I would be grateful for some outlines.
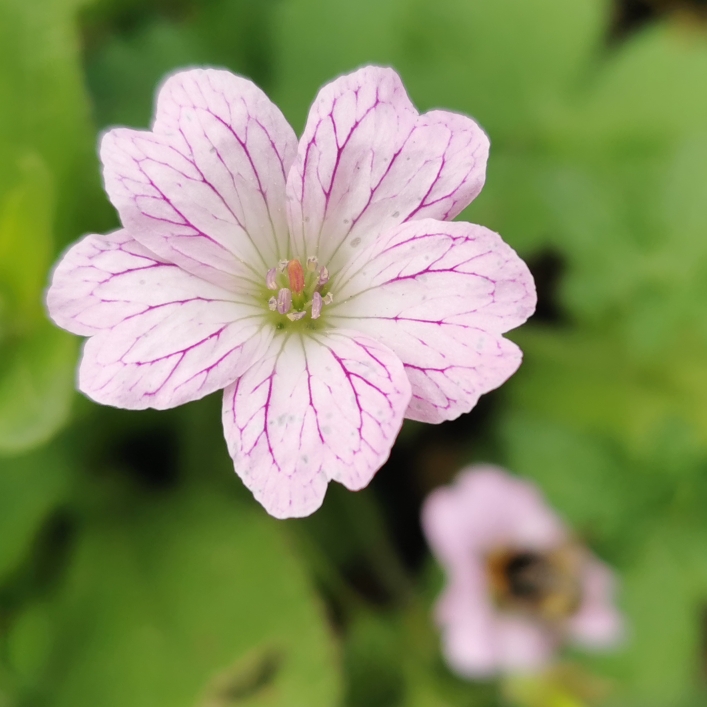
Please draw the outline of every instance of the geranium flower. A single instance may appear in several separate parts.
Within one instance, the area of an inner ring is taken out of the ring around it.
[[[124,229],[104,236],[90,235],[69,249],[55,270],[48,296],[49,313],[57,324],[87,339],[77,380],[80,390],[99,403],[125,408],[170,408],[224,388],[223,421],[226,440],[238,474],[270,513],[278,517],[305,516],[321,505],[328,481],[335,480],[354,490],[364,487],[387,458],[404,417],[430,422],[452,419],[472,408],[481,394],[498,386],[518,368],[522,354],[501,334],[525,321],[535,307],[534,285],[526,266],[499,236],[480,226],[449,222],[479,193],[484,181],[489,141],[479,127],[466,116],[440,111],[418,115],[394,70],[369,66],[326,85],[315,99],[300,143],[277,107],[250,81],[221,70],[190,70],[169,76],[159,92],[152,132],[110,129],[100,144],[106,190],[121,218]]]
[[[611,570],[572,538],[565,527],[534,486],[492,466],[480,465],[464,468],[452,486],[436,489],[424,502],[422,518],[424,531],[433,553],[446,571],[447,585],[436,606],[436,619],[442,631],[443,652],[450,667],[464,677],[484,677],[498,672],[535,671],[546,665],[562,642],[569,641],[591,648],[600,648],[614,645],[622,636],[622,619],[614,604],[614,579]]]

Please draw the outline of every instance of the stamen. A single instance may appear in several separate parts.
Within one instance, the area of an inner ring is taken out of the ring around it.
[[[323,304],[327,305],[332,303],[333,299],[333,295],[330,291],[323,299]]]
[[[287,318],[291,321],[297,321],[301,319],[306,315],[306,311],[295,311],[287,314]]]
[[[319,292],[314,292],[312,299],[312,304],[311,315],[312,319],[316,319],[320,317],[323,304],[323,300]]]
[[[329,274],[328,269],[323,265],[319,271],[318,285],[323,285],[327,283],[329,279]]]
[[[278,302],[277,298],[273,297],[271,297],[268,302],[269,309],[272,311],[276,311],[277,309]]]
[[[305,280],[304,271],[299,260],[293,259],[288,262],[287,269],[290,287],[295,294],[300,294],[303,292],[305,285]]]
[[[284,273],[286,269],[288,264],[288,260],[281,260],[278,262],[277,269],[278,273]]]
[[[310,256],[307,260],[307,270],[310,272],[314,272],[317,268],[318,262],[318,258],[315,256]]]
[[[271,290],[277,290],[277,285],[276,278],[277,272],[275,268],[271,268],[267,273],[266,278],[266,286]]]
[[[277,305],[277,311],[281,314],[285,314],[289,312],[291,308],[292,304],[292,295],[290,290],[286,288],[281,288],[278,294]]]

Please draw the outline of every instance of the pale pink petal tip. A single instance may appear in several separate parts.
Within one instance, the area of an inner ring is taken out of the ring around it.
[[[431,219],[420,219],[397,226],[382,234],[360,257],[352,259],[340,278],[346,284],[336,291],[338,304],[331,310],[335,321],[342,321],[386,344],[401,358],[412,385],[413,395],[405,417],[433,424],[453,419],[471,410],[481,395],[498,387],[516,371],[522,361],[520,349],[504,337],[504,333],[522,324],[535,310],[536,294],[533,278],[526,265],[499,235],[481,226],[460,222],[447,223]]]
[[[427,497],[422,510],[422,526],[431,549],[446,572],[447,584],[435,607],[435,616],[442,633],[442,651],[451,669],[464,677],[479,678],[506,672],[530,672],[540,670],[550,662],[563,640],[571,640],[591,648],[608,647],[622,637],[623,620],[614,603],[614,577],[610,569],[573,541],[565,527],[534,485],[509,474],[502,469],[487,464],[465,468],[452,485],[435,490]],[[571,603],[564,614],[550,618],[539,610],[508,603],[509,594],[499,594],[490,559],[494,554],[550,557],[566,548],[574,548],[572,556],[582,558],[572,571],[577,586],[581,586],[579,608],[573,609]]]
[[[321,505],[329,480],[337,481],[353,491],[365,487],[387,458],[401,426],[410,395],[410,386],[400,361],[384,346],[358,333],[344,330],[330,332],[326,336],[294,337],[274,340],[267,354],[225,391],[223,410],[224,431],[236,471],[270,514],[280,518],[307,516]]]

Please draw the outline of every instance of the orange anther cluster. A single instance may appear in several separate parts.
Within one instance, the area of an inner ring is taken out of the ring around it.
[[[288,262],[287,269],[289,279],[290,287],[293,293],[300,294],[303,292],[305,285],[305,275],[303,267],[299,260],[293,259]]]

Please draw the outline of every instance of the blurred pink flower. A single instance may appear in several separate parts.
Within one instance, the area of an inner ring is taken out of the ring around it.
[[[436,619],[442,631],[443,652],[450,667],[460,675],[471,678],[488,676],[498,672],[535,671],[547,664],[561,643],[569,641],[591,648],[609,647],[622,636],[622,617],[614,605],[614,580],[612,571],[585,548],[572,540],[567,530],[533,485],[492,466],[478,465],[463,470],[452,486],[436,489],[425,501],[422,517],[424,531],[433,553],[446,571],[447,584],[436,606]]]
[[[456,417],[474,406],[480,395],[500,385],[519,367],[521,352],[501,334],[523,323],[535,308],[535,287],[526,266],[498,235],[478,225],[449,222],[476,197],[484,183],[489,140],[470,118],[445,111],[416,112],[394,70],[370,66],[331,82],[319,91],[300,142],[278,108],[250,81],[221,70],[191,70],[171,75],[159,90],[152,132],[110,129],[100,145],[106,189],[124,228],[107,236],[89,235],[70,249],[57,266],[48,295],[48,310],[57,325],[88,338],[80,366],[78,388],[97,402],[124,408],[171,408],[224,388],[223,421],[226,440],[238,474],[270,513],[279,517],[304,516],[320,506],[330,479],[355,490],[364,487],[387,458],[404,417],[435,423]]]

